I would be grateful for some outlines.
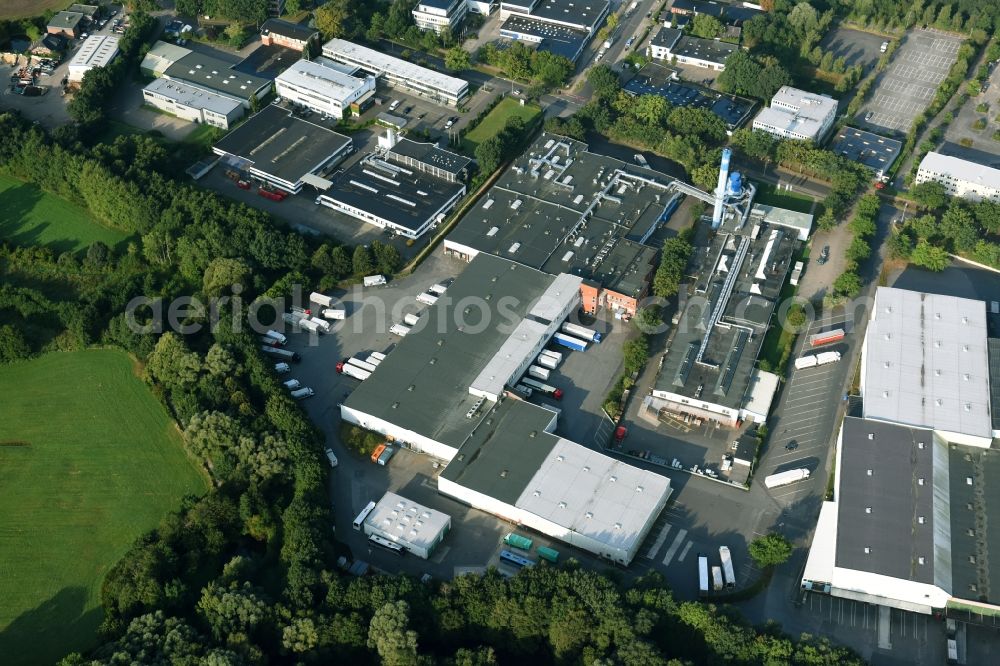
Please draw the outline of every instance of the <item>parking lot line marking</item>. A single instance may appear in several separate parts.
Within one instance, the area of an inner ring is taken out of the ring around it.
[[[688,541],[678,557],[677,562],[683,562],[687,553],[690,549],[694,542]]]
[[[785,427],[801,423],[812,422],[828,415],[822,410],[814,410],[809,413],[813,415],[792,421],[788,421],[781,424]]]
[[[832,387],[828,381],[805,383],[801,385],[790,387],[795,393],[786,401],[786,404],[792,404],[796,402],[804,402],[807,400],[815,400],[817,392],[822,393],[828,393]]]
[[[669,566],[671,560],[683,541],[683,540],[687,533],[687,530],[683,529],[678,533],[667,552],[662,562],[664,566]]]
[[[651,559],[655,558],[658,552],[666,539],[667,535],[672,528],[672,524],[667,523],[661,531],[657,538],[647,553],[646,556]]]

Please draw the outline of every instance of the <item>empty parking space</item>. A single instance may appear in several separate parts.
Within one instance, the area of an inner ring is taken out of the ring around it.
[[[895,54],[891,66],[878,78],[872,97],[862,109],[862,120],[869,129],[904,133],[908,131],[913,121],[933,100],[937,87],[946,76],[956,56],[960,43],[959,38],[924,30],[916,30],[908,34]]]

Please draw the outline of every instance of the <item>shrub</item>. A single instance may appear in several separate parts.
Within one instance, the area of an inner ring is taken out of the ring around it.
[[[987,127],[987,122],[986,118],[978,118],[972,125],[972,129],[978,131],[983,130]]]
[[[973,139],[966,137],[964,137],[959,140],[960,145],[964,147],[972,147],[973,143]]]
[[[342,422],[340,430],[340,438],[343,444],[349,449],[363,456],[370,456],[377,446],[385,441],[384,436],[374,432],[363,429],[358,426],[346,422]]]
[[[760,568],[766,568],[779,565],[788,560],[792,551],[792,544],[783,536],[776,533],[771,533],[753,540],[749,546],[749,553]]]
[[[980,113],[987,113],[989,109],[989,104],[986,102],[982,102],[976,106],[976,111]]]

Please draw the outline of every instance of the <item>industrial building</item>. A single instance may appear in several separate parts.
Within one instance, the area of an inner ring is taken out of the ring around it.
[[[244,116],[245,110],[240,102],[182,82],[157,77],[143,89],[144,103],[191,122],[208,124],[223,129],[227,129]]]
[[[688,36],[681,29],[662,27],[650,41],[646,52],[649,57],[657,60],[687,64],[719,71],[724,71],[727,58],[740,48],[736,45],[716,39],[706,39]]]
[[[261,101],[270,94],[272,87],[272,80],[234,70],[231,63],[197,51],[189,51],[186,55],[169,65],[163,72],[162,77],[196,86],[204,90],[239,101],[247,111],[251,109],[254,99]]]
[[[916,184],[931,181],[941,183],[948,195],[976,201],[987,199],[1000,202],[1000,169],[992,168],[955,157],[945,155],[935,152],[928,152],[920,163],[915,181]]]
[[[763,131],[780,138],[786,139],[809,140],[819,143],[826,135],[835,121],[838,105],[836,100],[826,95],[820,95],[783,85],[772,98],[770,106],[762,109],[753,122],[753,129]]]
[[[602,25],[610,10],[610,3],[606,0],[503,0],[500,5],[501,37],[535,44],[537,49],[551,52],[576,62],[583,50]]]
[[[313,45],[318,45],[320,37],[320,32],[314,28],[299,24],[275,18],[269,18],[261,25],[261,43],[266,46],[276,45],[302,52]]]
[[[291,193],[298,193],[306,183],[322,188],[332,185],[326,177],[352,150],[353,146],[350,138],[297,117],[290,111],[273,104],[267,106],[220,140],[213,148],[213,152],[221,157],[223,163],[234,169],[247,172],[273,186]]]
[[[533,17],[516,14],[505,20],[500,29],[500,36],[512,40],[533,44],[537,50],[550,52],[567,58],[575,63],[579,58],[591,38],[592,33],[588,30],[539,20]]]
[[[420,30],[433,31],[439,33],[446,29],[454,32],[469,10],[467,0],[419,0],[412,12],[414,22]]]
[[[306,107],[318,112],[328,114],[337,119],[342,118],[350,110],[358,115],[373,102],[376,86],[375,76],[358,77],[345,73],[339,64],[321,57],[311,60],[299,60],[275,78],[275,86],[277,95],[289,101]]]
[[[875,175],[876,180],[887,176],[888,171],[899,155],[902,145],[901,141],[885,137],[869,132],[846,126],[839,132],[830,145],[830,150],[839,154],[870,169]]]
[[[660,96],[667,100],[672,107],[678,106],[707,109],[724,121],[728,131],[736,130],[748,120],[755,105],[754,101],[733,95],[723,93],[688,82],[680,82],[676,70],[659,63],[649,62],[637,74],[623,85],[623,90],[632,95],[639,96],[649,94]]]
[[[446,75],[385,54],[379,51],[340,39],[333,39],[323,45],[323,56],[340,63],[346,64],[383,79],[387,85],[397,87],[415,95],[443,104],[457,106],[469,95],[469,83],[462,79]]]
[[[162,77],[166,70],[180,60],[191,53],[192,50],[162,41],[156,41],[144,57],[140,65],[140,70],[145,76]]]
[[[68,77],[71,82],[81,82],[87,72],[96,67],[103,67],[109,65],[119,53],[119,37],[110,35],[94,35],[87,38],[69,62],[68,67]]]
[[[470,159],[439,148],[435,145],[418,143],[405,138],[397,141],[393,130],[387,130],[393,144],[386,153],[371,153],[337,175],[316,199],[316,203],[326,206],[351,217],[407,238],[416,239],[442,221],[466,193],[464,178],[471,163]]]
[[[62,35],[68,38],[73,39],[77,38],[83,30],[83,26],[85,22],[85,17],[81,12],[60,11],[53,16],[48,22],[46,28],[47,33],[51,34]]]
[[[860,382],[864,418],[932,430],[948,442],[988,448],[994,436],[991,418],[991,401],[985,304],[981,301],[878,286],[872,312],[862,349],[863,359]]]
[[[365,519],[362,526],[364,534],[370,536],[374,535],[398,545],[407,552],[427,560],[436,547],[444,538],[451,529],[451,517],[439,511],[425,507],[388,491],[376,504],[374,508]]]
[[[552,274],[568,273],[582,277],[583,309],[590,314],[606,306],[618,316],[633,316],[641,299],[647,295],[659,248],[646,244],[678,205],[683,194],[693,194],[711,202],[715,197],[656,171],[589,151],[587,144],[561,136],[544,133],[526,153],[517,159],[444,241],[444,252],[469,261],[481,253],[491,253]]]
[[[668,11],[674,15],[679,16],[692,17],[699,14],[712,16],[725,22],[739,24],[763,12],[759,4],[744,2],[722,3],[711,0],[672,0]]]
[[[438,491],[477,508],[567,542],[621,564],[630,563],[670,495],[669,479],[618,461],[556,435],[559,412],[524,400],[510,391],[565,319],[579,307],[581,278],[569,274],[551,275],[517,263],[483,253],[456,279],[441,298],[420,316],[431,325],[415,326],[380,365],[341,405],[341,419],[381,434],[401,446],[424,452],[448,463],[438,480]]]

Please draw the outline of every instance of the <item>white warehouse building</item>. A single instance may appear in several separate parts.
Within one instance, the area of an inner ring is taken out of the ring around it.
[[[70,82],[81,82],[85,74],[93,68],[106,66],[112,62],[119,52],[118,43],[120,38],[110,35],[94,35],[87,38],[77,52],[70,61],[68,67],[68,77]]]
[[[838,105],[836,100],[828,96],[815,94],[788,86],[782,86],[772,98],[770,106],[761,110],[753,122],[753,129],[763,131],[780,138],[802,140],[809,140],[819,143],[832,127],[836,117]]]
[[[448,463],[438,480],[439,491],[471,506],[564,541],[622,565],[629,565],[671,494],[670,479],[621,462],[556,435],[559,411],[526,401],[510,391],[568,316],[580,306],[580,277],[567,274],[555,276],[481,252],[370,376],[341,404],[341,419],[381,434],[400,446],[427,453]]]
[[[281,97],[321,113],[326,113],[340,120],[353,104],[360,106],[375,94],[376,82],[373,76],[356,77],[344,72],[343,66],[321,57],[313,60],[300,60],[276,77],[275,82],[277,94]]]
[[[244,106],[238,101],[189,84],[164,78],[157,78],[143,89],[143,97],[145,103],[189,121],[227,129],[244,115]]]
[[[439,511],[425,507],[391,492],[387,492],[365,519],[362,526],[364,534],[387,540],[401,547],[408,552],[424,559],[428,559],[436,547],[451,529],[451,517]]]
[[[1000,169],[992,168],[968,161],[934,152],[928,152],[920,163],[915,180],[916,184],[932,181],[942,184],[949,195],[976,201],[987,199],[1000,202]]]

